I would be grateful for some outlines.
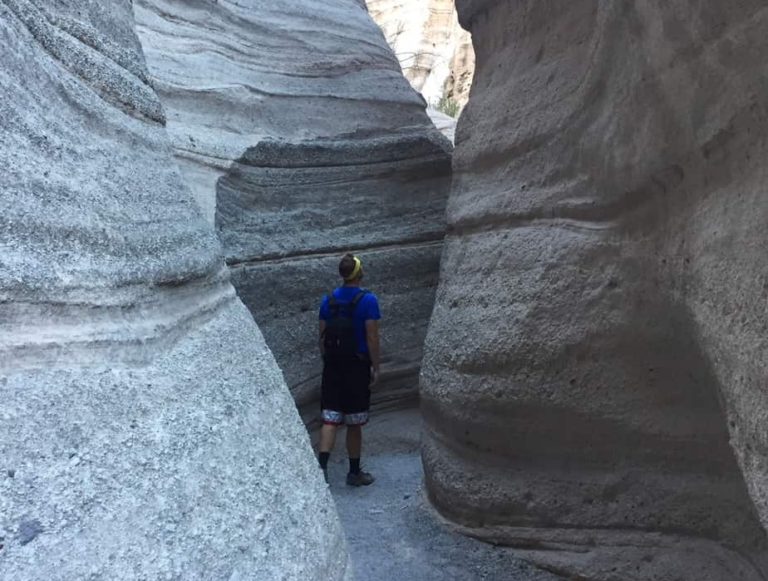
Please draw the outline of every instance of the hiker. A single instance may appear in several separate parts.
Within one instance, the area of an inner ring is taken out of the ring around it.
[[[380,315],[378,301],[373,293],[360,287],[363,276],[362,264],[359,258],[348,253],[340,260],[339,273],[344,282],[329,295],[324,297],[320,310],[320,348],[324,363],[321,391],[322,424],[319,449],[319,462],[327,483],[327,467],[330,453],[334,446],[338,426],[346,425],[346,442],[349,459],[349,470],[345,483],[351,486],[371,485],[375,477],[361,469],[360,462],[362,447],[362,427],[369,421],[370,389],[376,384],[379,374],[379,323]]]

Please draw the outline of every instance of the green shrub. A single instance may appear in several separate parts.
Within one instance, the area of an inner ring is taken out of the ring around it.
[[[458,117],[461,111],[461,107],[458,102],[449,97],[443,96],[438,102],[435,108],[439,111],[451,117],[456,118]]]

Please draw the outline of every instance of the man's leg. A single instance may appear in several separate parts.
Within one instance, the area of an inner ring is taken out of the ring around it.
[[[318,457],[320,466],[323,472],[326,482],[328,482],[327,468],[331,451],[332,451],[335,444],[337,430],[342,421],[344,416],[339,412],[328,410],[322,410],[323,423],[320,433],[319,452]]]
[[[347,426],[346,444],[349,456],[350,470],[347,476],[347,484],[353,486],[370,485],[374,480],[373,476],[360,468],[360,462],[362,447],[362,428],[368,421],[370,402],[370,362],[366,360],[356,359],[349,364],[345,385],[347,389],[345,393],[345,422]]]
[[[347,484],[353,486],[366,486],[372,484],[375,479],[370,473],[361,470],[360,462],[362,447],[362,428],[368,419],[368,412],[361,412],[356,414],[347,414],[346,417],[348,421],[346,439],[347,449],[349,456],[349,472],[347,476]]]
[[[319,448],[320,455],[324,453],[329,454],[333,449],[335,442],[338,426],[328,423],[324,423],[321,427]]]
[[[321,417],[323,424],[321,428],[318,459],[326,482],[328,482],[327,468],[330,455],[335,443],[337,429],[344,421],[344,414],[339,411],[341,407],[340,398],[340,386],[343,378],[340,374],[339,367],[325,360],[323,368],[321,387]]]
[[[347,426],[346,443],[349,459],[350,467],[349,474],[356,474],[360,472],[360,462],[362,447],[362,425],[354,425],[352,426]]]

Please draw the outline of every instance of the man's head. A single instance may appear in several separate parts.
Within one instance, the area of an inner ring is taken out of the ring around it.
[[[343,278],[345,283],[359,283],[363,277],[362,263],[358,257],[348,253],[341,260],[339,264],[339,275]]]

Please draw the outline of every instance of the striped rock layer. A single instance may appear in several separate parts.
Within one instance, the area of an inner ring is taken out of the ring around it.
[[[562,574],[597,580],[674,579],[697,580],[764,579],[768,572],[764,526],[768,524],[768,365],[766,299],[768,201],[764,161],[768,151],[768,82],[763,72],[768,46],[768,13],[763,2],[659,2],[458,0],[459,16],[473,36],[479,61],[473,93],[458,128],[448,232],[422,376],[422,402],[427,425],[424,454],[429,496],[440,511],[475,535],[524,548],[531,558]]]
[[[114,579],[344,579],[348,558],[339,524],[283,378],[261,334],[230,283],[220,245],[179,174],[164,125],[165,111],[149,80],[128,0],[70,2],[62,0],[0,0],[0,92],[0,166],[1,203],[0,245],[0,578],[29,580]]]
[[[414,396],[423,342],[434,298],[444,225],[444,214],[450,181],[450,144],[435,128],[425,113],[423,99],[409,86],[380,30],[358,0],[259,0],[188,3],[175,0],[139,0],[133,4],[151,75],[168,113],[168,127],[182,171],[209,219],[214,221],[239,294],[261,327],[299,403],[314,401],[318,395],[320,364],[317,349],[317,310],[322,296],[338,284],[337,261],[347,251],[359,252],[366,266],[366,285],[380,296],[383,312],[383,382],[394,390],[383,400]]]

